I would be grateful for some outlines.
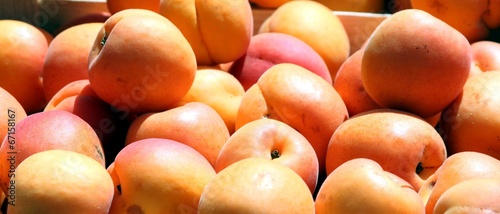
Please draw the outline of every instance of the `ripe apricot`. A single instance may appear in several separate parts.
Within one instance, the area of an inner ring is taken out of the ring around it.
[[[350,53],[350,42],[344,26],[338,17],[326,6],[320,3],[313,1],[290,1],[277,8],[262,24],[258,33],[271,32],[285,33],[296,37],[302,40],[315,50],[323,59],[327,65],[331,77],[334,78],[341,64],[346,60]]]
[[[157,13],[143,9],[127,9],[114,14],[105,22],[102,29],[96,37],[94,44],[89,56],[89,70],[88,77],[92,88],[100,98],[115,108],[128,113],[139,113],[163,111],[171,107],[185,95],[193,83],[196,70],[196,61],[194,53],[189,43],[178,28],[170,21]]]
[[[176,105],[181,106],[190,102],[199,102],[207,104],[215,110],[221,117],[224,121],[230,134],[234,133],[235,129],[235,122],[239,106],[243,95],[245,91],[241,83],[232,75],[227,72],[218,69],[210,68],[198,68],[193,84],[187,93]]]
[[[414,189],[418,191],[425,180],[434,173],[447,157],[445,145],[438,132],[423,119],[413,114],[401,111],[388,109],[377,109],[362,113],[350,118],[339,126],[333,134],[329,143],[326,158],[326,167],[328,175],[342,164],[350,160],[357,158],[366,158],[371,159],[379,163],[384,170],[390,172],[407,181]]]
[[[415,9],[408,9],[397,12],[383,21],[373,33],[366,45],[362,61],[362,80],[367,92],[374,101],[383,107],[397,109],[410,112],[425,118],[433,116],[445,109],[460,93],[468,77],[471,65],[472,55],[470,44],[462,34],[444,22],[423,11]]]
[[[87,23],[71,27],[58,34],[49,45],[44,62],[42,75],[43,79],[43,86],[45,95],[48,101],[64,86],[73,81],[83,79],[88,79],[88,63],[89,53],[92,47],[97,34],[102,27],[102,23]]]
[[[324,173],[324,165],[328,143],[333,133],[341,123],[345,121],[348,117],[347,109],[342,99],[338,93],[326,80],[306,69],[298,65],[286,63],[271,66],[260,78],[257,83],[250,87],[243,96],[236,120],[236,130],[251,121],[263,118],[269,118],[281,121],[289,125],[300,132],[311,143],[318,157],[320,173]]]
[[[212,108],[206,104],[199,102],[189,102],[184,105],[167,110],[162,112],[146,113],[139,116],[133,121],[128,130],[125,142],[126,145],[134,144],[137,141],[149,138],[158,138],[174,140],[181,143],[189,146],[204,156],[213,167],[221,149],[230,136],[227,128],[224,122],[218,113]]]
[[[347,58],[345,62],[341,66],[338,71],[333,83],[333,86],[337,91],[342,98],[345,103],[350,117],[360,113],[371,110],[376,109],[383,108],[375,102],[366,91],[363,84],[361,76],[361,64],[363,56],[363,49],[360,49]]]
[[[496,158],[500,160],[500,146],[499,142],[500,138],[500,118],[496,116],[500,107],[500,96],[497,91],[500,91],[500,71],[492,71],[488,72],[483,72],[468,79],[461,94],[457,98],[443,113],[440,122],[440,130],[450,154],[465,151],[474,151],[484,153]]]
[[[14,96],[23,107],[27,114],[31,114],[39,111],[43,109],[47,102],[43,90],[43,82],[41,77],[44,61],[48,47],[48,41],[40,29],[25,22],[14,20],[0,20],[0,55],[0,86]]]
[[[24,160],[16,169],[15,176],[10,182],[15,182],[15,197],[14,206],[8,206],[8,213],[84,213],[107,214],[110,208],[113,197],[113,183],[109,174],[101,164],[95,160],[82,154],[73,151],[61,150],[55,149],[41,152],[33,155]]]

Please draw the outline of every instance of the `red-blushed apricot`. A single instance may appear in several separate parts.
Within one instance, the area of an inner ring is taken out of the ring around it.
[[[362,80],[366,91],[374,101],[383,107],[397,109],[410,112],[425,118],[435,115],[442,111],[459,95],[469,75],[472,57],[472,53],[470,45],[466,38],[459,32],[444,22],[424,11],[415,9],[408,9],[397,12],[383,21],[372,34],[366,45],[362,61]]]
[[[216,175],[215,171],[205,157],[191,147],[176,141],[166,139],[154,138],[147,138],[149,139],[140,140],[123,148],[117,156],[113,165],[108,170],[112,177],[117,194],[115,194],[109,214],[120,213],[196,213],[201,195],[207,185]]]
[[[259,79],[243,96],[236,120],[236,131],[248,122],[263,118],[275,119],[284,122],[302,134],[311,144],[315,150],[319,163],[320,174],[324,173],[326,150],[330,139],[337,127],[348,118],[348,113],[345,105],[342,99],[336,90],[326,81],[317,75],[302,67],[294,64],[286,63],[282,63],[273,66],[266,71]]]
[[[258,33],[271,32],[285,33],[296,37],[304,41],[316,51],[324,60],[330,72],[330,76],[334,78],[341,64],[346,60],[350,53],[350,42],[345,27],[337,16],[326,6],[320,3],[313,1],[290,1],[277,8],[262,24]]]
[[[43,70],[43,66],[48,47],[48,41],[40,29],[28,23],[16,20],[0,20],[0,55],[0,86],[14,96],[23,107],[27,114],[38,112],[43,109],[47,102],[43,90],[43,82],[41,76]]]
[[[248,48],[246,54],[233,62],[229,70],[229,72],[238,79],[246,90],[256,83],[258,79],[264,72],[275,64],[286,63],[292,63],[303,67],[320,76],[331,84],[332,82],[332,78],[326,64],[319,54],[306,43],[296,37],[282,33],[261,33],[252,37]]]

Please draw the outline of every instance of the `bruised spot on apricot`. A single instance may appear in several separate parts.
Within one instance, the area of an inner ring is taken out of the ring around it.
[[[117,185],[116,187],[120,195],[121,193],[122,195],[121,185]]]

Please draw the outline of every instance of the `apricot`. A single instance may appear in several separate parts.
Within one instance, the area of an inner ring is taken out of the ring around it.
[[[284,4],[274,11],[262,24],[258,33],[271,32],[285,33],[296,37],[302,40],[310,46],[322,57],[328,68],[332,79],[336,76],[337,71],[350,54],[350,42],[346,31],[340,19],[326,6],[320,3],[313,1],[291,1]]]
[[[216,161],[215,168],[216,172],[219,172],[230,165],[245,158],[256,157],[272,160],[291,168],[305,181],[312,193],[315,191],[319,172],[317,156],[313,148],[307,139],[297,131],[285,123],[276,120],[263,118],[247,123],[235,132],[225,143],[221,149]]]
[[[286,63],[282,63],[273,66],[266,71],[260,78],[243,96],[236,120],[236,131],[248,122],[263,118],[275,119],[283,122],[295,129],[305,137],[312,145],[316,153],[319,163],[320,174],[324,173],[326,151],[330,138],[339,125],[345,121],[348,117],[348,113],[345,105],[342,99],[336,90],[326,81],[317,75],[302,67],[294,64]]]
[[[27,114],[31,114],[39,111],[43,109],[47,102],[43,90],[43,85],[41,76],[44,62],[48,47],[48,41],[42,32],[34,26],[25,22],[14,20],[0,20],[0,55],[0,86],[14,96],[23,107]]]
[[[113,178],[116,193],[114,196],[113,202],[109,213],[196,213],[201,195],[206,185],[215,177],[216,173],[208,161],[198,152],[192,148],[186,145],[173,140],[154,138],[147,138],[149,139],[140,140],[123,148],[117,156],[110,172]]]
[[[360,49],[348,57],[344,63],[340,67],[334,80],[333,86],[342,98],[346,106],[350,117],[366,111],[383,108],[375,102],[366,91],[363,84],[361,74],[361,64],[363,56],[363,49]]]
[[[230,165],[218,173],[206,186],[201,196],[198,207],[197,213],[266,213],[270,214],[287,213],[314,213],[314,203],[312,195],[307,186],[300,176],[291,169],[281,164],[268,159],[256,158],[246,158]]]
[[[213,0],[209,1],[203,0],[161,0],[159,13],[174,23],[180,30],[189,42],[196,56],[196,60],[199,65],[214,65],[233,61],[242,56],[245,52],[250,42],[250,39],[253,34],[253,16],[251,7],[248,0]]]
[[[245,91],[241,83],[232,75],[219,69],[207,68],[200,68],[199,66],[193,84],[187,93],[175,106],[181,106],[191,102],[199,102],[207,104],[215,110],[220,116],[223,119],[230,134],[234,133],[235,129],[235,123],[238,109],[243,95]]]
[[[224,122],[218,113],[212,108],[204,103],[196,102],[191,102],[184,105],[161,112],[150,113],[146,113],[139,116],[133,121],[129,128],[126,136],[125,145],[133,144],[138,141],[149,138],[158,138],[174,140],[191,147],[204,156],[212,166],[215,166],[216,160],[222,147],[226,142],[230,136],[227,128]]]
[[[48,103],[44,110],[44,111],[48,111],[56,109],[70,112],[80,117],[93,128],[100,140],[103,148],[107,167],[113,161],[116,154],[124,147],[126,133],[130,124],[136,116],[135,114],[130,114],[126,112],[121,112],[113,108],[107,103],[101,100],[95,93],[91,87],[88,79],[84,79],[74,81],[66,85],[57,92]]]
[[[89,70],[88,77],[92,88],[100,98],[115,108],[127,113],[142,113],[163,111],[170,108],[186,94],[193,83],[196,70],[196,60],[192,49],[188,42],[179,29],[174,24],[164,17],[154,12],[143,9],[127,9],[114,14],[105,22],[102,29],[97,36],[89,56]]]
[[[500,89],[500,71],[492,71],[478,74],[469,78],[466,83],[461,94],[457,98],[443,113],[440,122],[440,131],[446,144],[449,153],[451,154],[463,151],[474,151],[484,153],[496,158],[500,160],[500,146],[499,142],[500,130],[500,118],[492,115],[498,115],[498,110],[500,106],[500,96],[498,92]]]
[[[52,110],[52,111],[36,113],[30,115],[17,123],[15,127],[15,134],[10,138],[4,138],[0,150],[0,158],[10,161],[0,164],[0,188],[6,193],[13,170],[28,157],[36,153],[53,149],[66,150],[78,152],[87,156],[97,161],[104,169],[105,163],[105,159],[102,147],[98,137],[96,133],[89,124],[79,117],[71,113],[60,110]],[[15,154],[10,153],[15,151]]]
[[[88,79],[88,65],[89,53],[93,45],[95,39],[102,26],[102,23],[88,23],[74,26],[67,29],[62,32],[55,37],[48,47],[47,54],[44,61],[43,70],[42,74],[44,91],[46,99],[50,100],[54,94],[67,84],[73,81],[83,79]]]
[[[88,79],[83,79],[81,80],[76,80],[71,82],[64,86],[50,99],[45,108],[44,111],[52,110],[61,102],[65,99],[74,96],[82,95],[87,96],[93,96],[97,98],[100,98],[95,93],[91,87]]]
[[[38,29],[42,32],[46,39],[48,45],[50,45],[50,44],[54,38],[54,36],[46,30],[42,28],[38,27],[36,28]]]
[[[84,95],[75,95],[67,98],[60,102],[53,110],[61,110],[69,112],[79,117],[89,124],[96,133],[102,145],[105,158],[105,166],[110,165],[119,151],[124,147],[126,134],[129,127],[129,123],[120,119],[118,113],[113,111],[110,105],[104,102],[97,97]]]
[[[472,56],[470,44],[462,34],[444,22],[423,11],[415,9],[406,9],[398,12],[389,17],[380,24],[369,39],[365,49],[362,61],[362,80],[366,91],[374,101],[383,107],[397,109],[413,113],[425,118],[435,115],[442,111],[459,95],[468,77],[470,69]]]
[[[334,170],[326,179],[321,186],[315,201],[316,214],[337,213],[424,213],[424,204],[415,189],[407,182],[403,179],[385,170],[376,162],[370,159],[362,158],[355,158],[344,163]]]
[[[456,185],[467,180],[492,178],[496,179],[500,179],[500,161],[490,156],[476,152],[461,152],[449,156],[438,169],[437,171],[426,180],[419,191],[419,194],[426,205],[426,213],[433,213],[437,202],[447,190]],[[467,192],[464,197],[471,196]],[[482,201],[486,201],[483,197]]]
[[[326,168],[328,174],[347,161],[357,158],[367,158],[376,161],[384,170],[392,173],[408,182],[414,189],[418,191],[425,180],[437,170],[439,166],[443,163],[447,156],[445,145],[439,134],[434,128],[421,118],[413,114],[401,111],[386,109],[377,109],[362,113],[350,118],[339,126],[333,134],[329,143],[326,158]]]
[[[26,158],[16,169],[15,176],[9,181],[15,183],[15,201],[12,201],[13,205],[8,207],[8,213],[84,213],[107,214],[110,208],[113,197],[113,183],[111,178],[104,167],[97,161],[85,155],[73,151],[61,150],[56,149],[40,152]]]
[[[320,76],[331,84],[332,80],[327,65],[318,53],[302,40],[290,35],[282,33],[261,33],[252,37],[248,48],[246,54],[233,62],[229,70],[229,72],[238,79],[246,90],[256,83],[258,79],[264,72],[275,64],[284,63],[292,63],[303,67]]]
[[[482,73],[484,71],[474,62],[472,62],[471,67],[469,74],[469,78],[475,75]]]
[[[500,70],[500,43],[496,42],[483,40],[481,41],[475,42],[471,44],[472,52],[472,59],[474,64],[482,71],[489,71]]]
[[[484,179],[479,178],[477,179],[473,179],[461,182],[451,187],[443,193],[436,203],[433,213],[439,214],[444,213],[485,213],[492,212],[490,213],[500,212],[500,203],[498,203],[498,198],[500,198],[500,178],[492,179],[494,178]]]
[[[432,126],[436,128],[439,124],[442,114],[442,112],[439,112],[439,113],[433,116],[428,117],[426,118],[422,118],[426,121]]]

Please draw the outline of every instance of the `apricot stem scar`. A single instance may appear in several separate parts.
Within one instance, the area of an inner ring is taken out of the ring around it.
[[[281,157],[280,156],[280,154],[278,150],[273,150],[271,153],[271,158],[274,159]]]
[[[101,45],[104,46],[106,42],[107,38],[107,37],[106,33],[104,33],[102,38],[100,42]]]

